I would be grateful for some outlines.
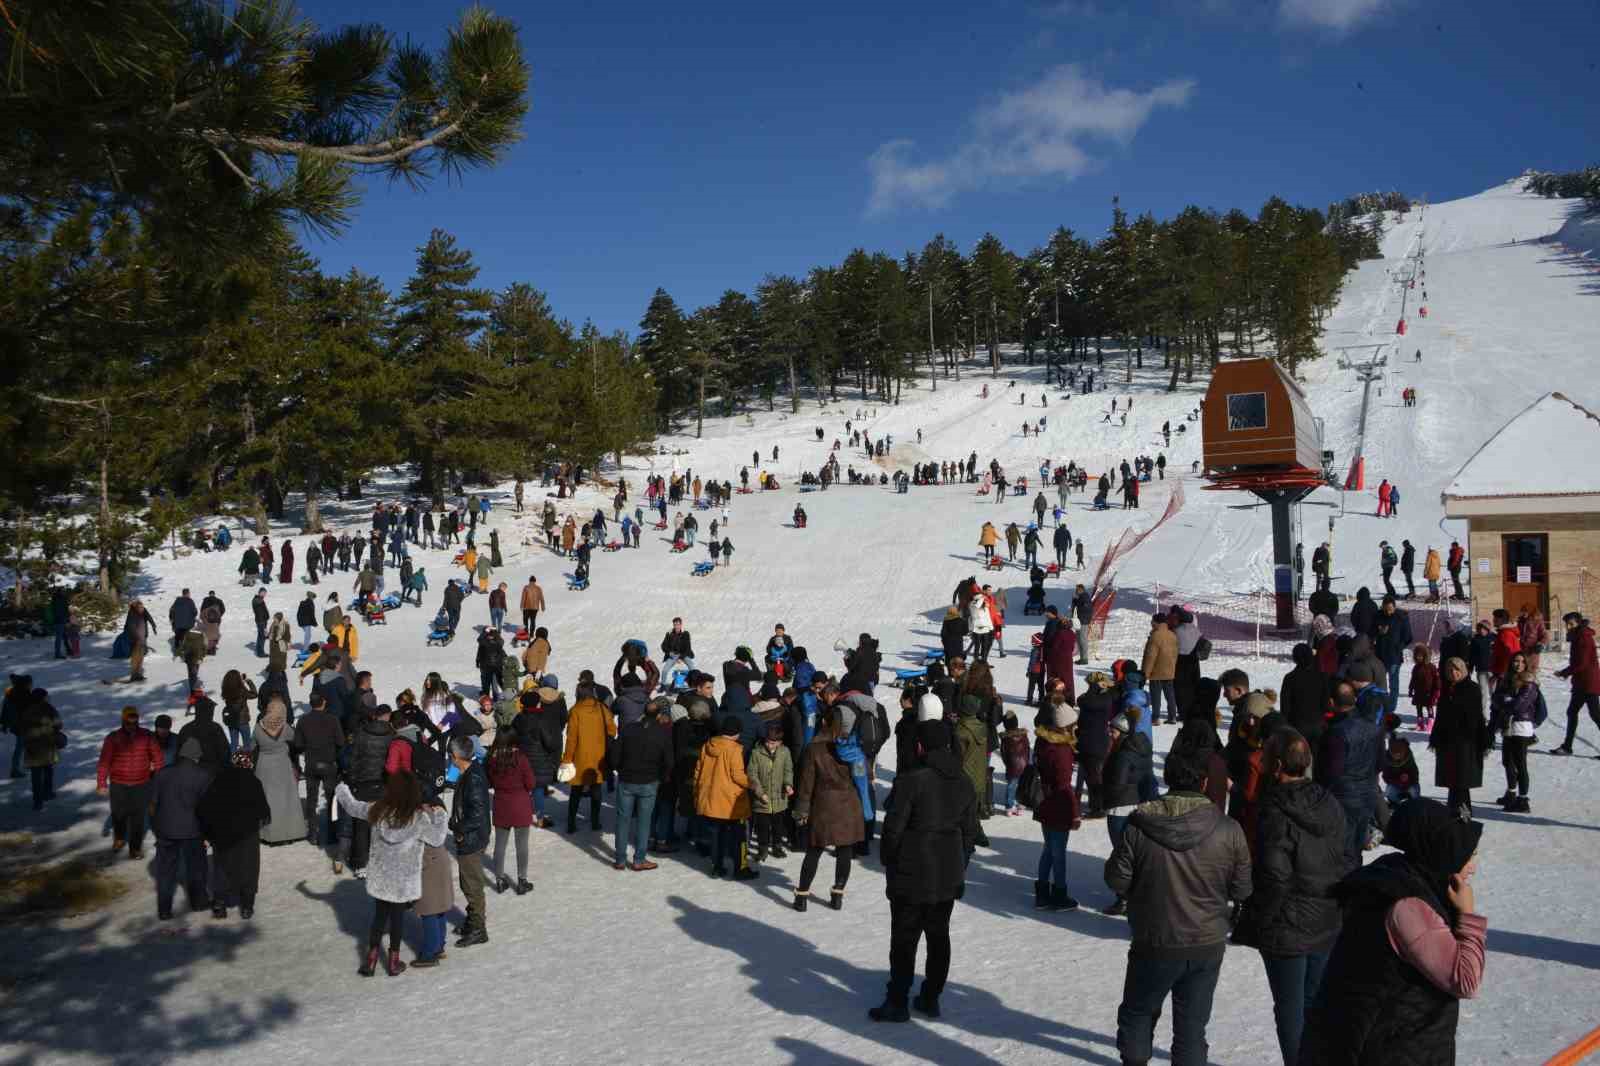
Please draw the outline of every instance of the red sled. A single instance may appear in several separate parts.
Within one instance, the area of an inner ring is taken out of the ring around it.
[[[523,627],[519,627],[513,636],[511,643],[513,648],[530,643],[530,634],[528,629]]]
[[[1004,561],[997,556],[990,558],[986,565],[986,569],[991,570],[1003,570],[1005,566]]]
[[[612,541],[603,545],[603,551],[610,552],[615,552],[621,550],[623,546],[621,542],[617,541]]]
[[[680,553],[688,550],[688,546],[686,542],[679,541],[673,544],[670,550],[674,553]]]
[[[1060,575],[1061,569],[1060,565],[1055,563],[1049,563],[1045,569],[1046,577],[1055,577]]]
[[[989,487],[986,485],[976,489],[976,494],[980,496],[985,496],[989,494]]]
[[[665,519],[661,519],[654,524],[653,528],[657,530],[663,530],[667,528],[667,522]]]
[[[465,557],[465,550],[457,552],[453,558],[453,565],[459,565],[463,564]]]
[[[754,490],[746,486],[742,486],[735,491],[739,494],[753,494]]]

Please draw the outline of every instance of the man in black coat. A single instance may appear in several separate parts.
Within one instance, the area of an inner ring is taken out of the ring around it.
[[[934,720],[918,724],[918,743],[923,752],[921,764],[898,773],[888,805],[880,852],[891,911],[890,979],[885,1003],[868,1011],[874,1021],[902,1022],[909,1021],[908,999],[914,978],[917,945],[925,934],[929,944],[923,987],[913,1003],[919,1011],[935,1019],[940,1013],[938,1001],[948,975],[951,956],[949,924],[955,901],[963,896],[965,869],[978,835],[977,798],[958,758],[950,750],[949,732],[943,721]]]
[[[266,589],[262,587],[252,599],[251,603],[254,621],[256,626],[257,636],[255,651],[258,658],[265,655],[266,632],[270,619],[270,614],[266,599]]]
[[[214,771],[200,765],[202,750],[199,740],[191,738],[179,744],[179,759],[156,774],[152,796],[152,828],[157,838],[156,866],[158,917],[162,920],[171,920],[180,861],[184,864],[187,881],[186,889],[192,911],[206,910],[210,904],[206,888],[207,863],[203,841],[203,830],[197,814],[198,803],[214,778]]]
[[[621,869],[627,865],[627,848],[631,829],[633,848],[632,871],[641,872],[656,869],[658,865],[648,860],[647,849],[659,786],[671,776],[673,762],[672,734],[659,725],[659,716],[668,711],[671,705],[667,697],[658,696],[645,706],[643,717],[622,727],[614,743],[614,768],[619,778],[614,868]]]
[[[1296,666],[1283,677],[1279,691],[1279,709],[1289,725],[1299,732],[1315,750],[1326,727],[1326,714],[1329,709],[1329,678],[1318,669],[1311,646],[1303,642],[1294,646],[1292,656]]]
[[[488,784],[484,769],[473,759],[475,748],[472,739],[463,736],[451,739],[448,753],[460,776],[456,782],[450,822],[455,841],[459,885],[467,901],[466,916],[454,946],[462,948],[488,942],[486,923],[485,877],[482,858],[490,836],[490,804]]]
[[[303,753],[305,785],[303,807],[307,829],[307,839],[314,846],[320,845],[320,825],[317,816],[319,782],[326,801],[332,831],[336,808],[333,798],[339,779],[338,755],[346,740],[340,720],[329,708],[327,699],[320,693],[314,693],[310,700],[310,712],[299,717],[295,725],[294,746]]]
[[[181,645],[183,636],[194,626],[198,618],[198,610],[188,588],[184,588],[169,610],[169,618],[173,642],[174,654]]]

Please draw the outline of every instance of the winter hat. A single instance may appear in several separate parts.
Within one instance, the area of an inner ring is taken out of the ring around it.
[[[919,698],[916,709],[918,722],[942,722],[944,715],[944,709],[943,704],[935,694],[925,693]]]
[[[1112,680],[1108,675],[1100,671],[1095,671],[1088,674],[1085,680],[1087,685],[1091,687],[1102,688],[1107,688],[1111,686]]]
[[[1133,725],[1126,714],[1118,714],[1110,722],[1109,727],[1113,731],[1125,734],[1133,732]]]
[[[183,741],[179,749],[179,757],[199,763],[204,755],[204,750],[199,740],[192,736]]]
[[[125,724],[137,724],[139,720],[139,713],[136,707],[130,705],[124,707],[121,713],[121,721]]]
[[[1247,694],[1243,701],[1242,711],[1249,717],[1255,719],[1261,719],[1273,712],[1275,700],[1263,691],[1254,691]]]
[[[742,722],[738,716],[730,714],[723,717],[720,723],[719,734],[723,736],[738,736],[742,731]]]
[[[519,699],[521,707],[529,709],[539,706],[540,702],[540,697],[538,692],[530,689],[521,693]]]
[[[656,696],[646,706],[645,711],[646,715],[657,716],[669,713],[672,705],[671,698],[664,696]]]
[[[1069,704],[1063,703],[1052,708],[1052,724],[1057,729],[1068,729],[1078,722],[1078,711]]]
[[[950,735],[947,725],[941,720],[927,720],[919,723],[916,734],[919,745],[926,752],[945,750],[950,747]]]

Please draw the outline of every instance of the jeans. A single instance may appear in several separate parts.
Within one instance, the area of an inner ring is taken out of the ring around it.
[[[637,784],[619,782],[617,793],[617,814],[615,836],[615,862],[628,862],[627,846],[630,835],[633,843],[633,863],[646,862],[648,843],[658,788],[657,783]]]
[[[1321,983],[1328,956],[1324,954],[1315,953],[1289,957],[1262,955],[1271,994],[1278,1039],[1284,1066],[1296,1066],[1306,1014],[1315,999]]]
[[[1051,882],[1053,874],[1054,884],[1063,891],[1067,890],[1066,855],[1068,831],[1047,829],[1042,829],[1044,846],[1039,859],[1036,879],[1040,882]]]
[[[1401,805],[1409,800],[1421,797],[1420,785],[1414,784],[1404,789],[1395,785],[1389,784],[1384,786],[1384,794],[1386,802],[1393,808]]]
[[[442,914],[421,916],[422,931],[423,933],[419,958],[428,959],[436,958],[444,950],[447,926],[446,915]]]
[[[1592,720],[1600,727],[1600,697],[1593,693],[1585,694],[1573,689],[1567,710],[1567,726],[1562,748],[1570,751],[1575,739],[1582,710],[1586,707]]]
[[[658,787],[657,800],[653,809],[650,837],[658,844],[675,844],[680,839],[677,830],[675,804],[675,790],[669,788],[666,792],[660,792]]]
[[[1345,855],[1347,868],[1357,869],[1362,865],[1364,847],[1373,818],[1373,809],[1366,805],[1355,807],[1342,804],[1345,816]]]
[[[1117,1013],[1117,1047],[1125,1064],[1149,1062],[1153,1056],[1153,1034],[1168,993],[1173,998],[1173,1025],[1172,1066],[1206,1066],[1209,1048],[1205,1035],[1224,953],[1219,947],[1213,959],[1171,959],[1138,955],[1130,949],[1122,1000]]]
[[[14,734],[13,747],[10,770],[10,777],[15,778],[22,776],[22,759],[24,743],[23,737],[19,734]]]
[[[740,867],[739,845],[744,831],[743,821],[715,819],[708,819],[712,830],[712,864],[714,869],[723,870],[725,861],[731,857],[735,871]]]
[[[1399,690],[1399,678],[1401,666],[1400,662],[1386,666],[1388,675],[1387,708],[1388,713],[1395,713],[1397,708]]]
[[[230,753],[249,748],[252,740],[251,731],[241,724],[227,726],[229,749]]]
[[[186,890],[191,909],[200,910],[210,905],[205,885],[207,866],[204,844],[200,838],[177,840],[158,837],[156,860],[158,914],[171,913],[178,882],[180,858],[186,869]]]
[[[1009,811],[1017,806],[1017,794],[1020,781],[1020,777],[1013,777],[1009,776],[1006,778],[1005,793],[1005,809]]]
[[[62,658],[67,649],[66,632],[66,621],[58,621],[53,626],[55,641],[53,654],[55,658]]]
[[[497,631],[502,630],[505,613],[505,609],[501,608],[491,608],[489,612],[492,627]]]
[[[907,1002],[915,973],[916,955],[919,942],[925,935],[928,944],[927,957],[922,993],[925,998],[937,1000],[948,978],[951,955],[949,925],[955,900],[921,904],[890,898],[891,926],[889,1002],[903,1007]]]
[[[307,649],[311,648],[315,626],[309,625],[305,625],[301,627],[302,629],[302,648]]]
[[[1169,720],[1176,718],[1179,709],[1173,679],[1149,681],[1149,699],[1152,723],[1160,719],[1162,712],[1163,694],[1168,704],[1167,713]]]
[[[264,648],[266,637],[267,622],[259,622],[256,624],[257,634],[255,653],[259,659],[265,655]]]
[[[546,803],[546,794],[544,786],[537,786],[532,790],[531,798],[534,811],[536,824],[542,824],[546,817],[545,813]]]
[[[498,672],[488,669],[480,669],[480,690],[498,695],[500,688]]]

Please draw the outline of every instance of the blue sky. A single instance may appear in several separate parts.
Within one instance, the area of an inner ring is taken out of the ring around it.
[[[1168,217],[1187,204],[1254,211],[1270,194],[1315,207],[1356,192],[1392,188],[1438,200],[1472,194],[1530,167],[1564,170],[1600,160],[1600,112],[1591,107],[1600,4],[1400,0],[1101,0],[897,2],[531,4],[489,3],[519,23],[534,82],[524,138],[499,167],[412,190],[373,180],[352,227],[337,240],[305,239],[331,272],[357,266],[400,288],[432,226],[449,230],[474,254],[491,289],[522,280],[546,291],[562,317],[632,332],[658,285],[690,311],[734,287],[750,293],[766,272],[801,274],[861,247],[901,255],[941,231],[965,249],[988,230],[1022,253],[1042,243],[1057,224],[1098,237],[1116,194],[1128,210]],[[308,0],[303,10],[321,26],[367,21],[436,44],[460,8],[428,0]]]

